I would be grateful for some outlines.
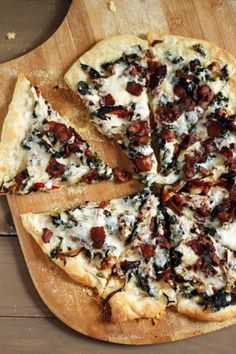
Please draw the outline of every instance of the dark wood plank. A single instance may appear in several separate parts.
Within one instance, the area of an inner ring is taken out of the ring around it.
[[[7,316],[16,317],[20,316],[29,317],[48,317],[53,316],[41,300],[33,284],[27,269],[25,263],[17,238],[9,237],[0,237],[0,253],[1,265],[0,288],[0,316]]]
[[[3,235],[14,235],[16,234],[13,222],[11,215],[6,198],[5,196],[0,196],[0,236]]]

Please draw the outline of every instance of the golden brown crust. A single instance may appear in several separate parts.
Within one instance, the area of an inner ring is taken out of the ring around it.
[[[97,289],[100,295],[103,291],[107,281],[105,277],[97,276],[98,269],[90,263],[88,258],[82,250],[77,256],[73,257],[67,257],[66,263],[59,259],[53,258],[52,260],[62,269],[73,279],[78,282],[84,285]],[[43,223],[42,219],[40,224],[36,222],[34,217],[32,213],[22,214],[21,218],[23,225],[26,230],[34,239],[40,247],[44,253],[50,257],[50,248],[49,243],[44,243],[41,236],[42,234],[42,228],[41,223]],[[45,215],[45,221],[46,219],[46,213]],[[40,216],[43,217],[43,215]]]
[[[178,299],[177,307],[178,311],[179,312],[193,318],[204,321],[215,321],[219,322],[224,321],[231,318],[236,317],[236,305],[231,305],[224,308],[216,312],[213,312],[213,310],[209,308],[204,310],[204,306],[201,306],[192,300],[179,296]]]
[[[154,298],[149,296],[140,290],[136,288],[128,290],[118,292],[112,296],[108,303],[109,303],[111,309],[112,317],[112,321],[124,321],[136,319],[141,318],[151,318],[160,319],[165,315],[166,302],[164,298],[158,300]]]
[[[140,45],[144,48],[147,48],[148,44],[147,41],[141,39],[133,35],[119,35],[117,36],[113,36],[106,38],[99,42],[88,51],[81,56],[72,66],[65,75],[65,80],[70,88],[74,91],[78,90],[77,89],[77,85],[78,81],[82,80],[86,80],[86,76],[81,68],[81,63],[86,64],[98,70],[100,69],[101,64],[114,61],[120,57],[121,57],[124,52],[128,50],[135,45]]]
[[[12,178],[25,167],[27,152],[23,148],[21,144],[28,130],[28,118],[27,114],[32,108],[34,103],[34,99],[30,89],[31,85],[24,75],[19,75],[14,91],[12,100],[9,106],[7,115],[5,118],[2,131],[0,146],[0,186],[5,178]]]
[[[175,52],[178,52],[183,55],[188,56],[189,49],[195,44],[200,44],[206,50],[207,54],[205,58],[201,57],[204,62],[209,62],[213,60],[221,61],[223,65],[227,63],[229,67],[229,71],[232,76],[236,71],[236,59],[231,53],[226,50],[219,47],[215,44],[201,39],[191,38],[187,38],[182,36],[170,35],[161,35],[153,33],[149,33],[147,36],[150,45],[155,39],[163,41],[162,45],[165,45],[166,48],[173,49],[174,47]]]

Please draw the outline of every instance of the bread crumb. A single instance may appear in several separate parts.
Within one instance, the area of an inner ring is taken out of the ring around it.
[[[6,35],[6,36],[8,40],[14,40],[16,36],[16,34],[13,30],[12,32],[8,32]]]
[[[116,11],[116,7],[114,1],[109,1],[108,4],[108,8],[111,12],[115,13]]]

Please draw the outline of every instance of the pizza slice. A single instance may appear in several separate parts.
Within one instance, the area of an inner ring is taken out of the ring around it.
[[[0,193],[10,193],[14,192],[24,194],[34,191],[40,190],[44,190],[48,191],[57,189],[64,185],[71,185],[78,182],[91,183],[95,181],[108,180],[112,180],[114,177],[112,169],[93,152],[88,144],[65,119],[58,114],[42,96],[37,87],[35,87],[21,74],[17,81],[12,100],[4,124],[2,132],[2,137],[0,145]]]
[[[24,227],[32,236],[41,248],[44,253],[50,257],[53,261],[73,278],[80,283],[97,289],[99,294],[101,294],[114,264],[120,256],[124,249],[126,240],[129,236],[137,219],[138,210],[149,192],[144,190],[138,194],[108,201],[103,201],[99,203],[92,202],[88,202],[73,209],[60,212],[45,213],[37,214],[28,213],[21,216]]]
[[[173,167],[176,173],[181,180],[189,181],[195,179],[203,179],[206,181],[216,181],[220,179],[229,179],[235,177],[236,161],[236,100],[235,96],[236,84],[236,78],[234,75],[224,87],[214,98],[197,125],[193,128],[186,142],[186,145],[180,153]]]
[[[236,226],[235,212],[236,204],[235,205],[236,195],[235,180],[228,181],[222,179],[215,182],[200,180],[192,180],[187,184],[183,184],[183,188],[175,191],[168,192],[168,186],[164,188],[162,195],[163,205],[171,210],[172,214],[178,217],[178,222],[172,220],[171,225],[180,225],[180,220],[184,221],[185,228],[181,227],[184,232],[180,232],[181,237],[171,232],[172,237],[176,242],[171,241],[175,251],[175,262],[172,262],[172,277],[173,283],[177,296],[177,307],[178,311],[198,319],[210,321],[220,321],[235,316],[236,294],[235,284],[236,282],[236,260],[235,256],[236,244],[234,237]]]
[[[154,120],[156,124],[154,139],[157,141],[159,162],[160,182],[173,183],[176,178],[175,171],[176,165],[174,164],[179,154],[191,135],[191,131],[196,125],[217,94],[221,91],[231,76],[235,73],[236,63],[235,59],[229,53],[206,41],[185,38],[177,36],[168,35],[157,38],[150,36],[150,56],[148,62],[148,83],[150,98],[150,102],[153,113]]]
[[[170,235],[170,225],[166,223],[166,216],[160,204],[159,199],[153,192],[146,197],[145,202],[140,205],[136,223],[134,225],[132,232],[126,240],[126,246],[115,266],[114,266],[103,294],[105,306],[109,306],[112,320],[122,321],[140,318],[151,318],[160,319],[165,313],[166,306],[176,305],[176,297],[174,288],[169,283],[171,280],[171,263],[174,258],[174,252],[171,248],[172,239]]]
[[[146,84],[147,64],[147,56],[148,42],[132,35],[121,35],[107,38],[98,43],[91,49],[80,57],[69,70],[65,75],[65,79],[70,88],[77,93],[91,113],[91,118],[97,129],[104,135],[116,141],[129,157],[133,163],[135,169],[140,178],[144,183],[151,184],[156,174],[157,166],[157,162],[151,144],[151,130],[149,118],[150,114]]]

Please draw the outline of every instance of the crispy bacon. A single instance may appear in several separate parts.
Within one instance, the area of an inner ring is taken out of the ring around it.
[[[204,180],[194,179],[196,180],[189,181],[188,184],[188,188],[191,193],[198,194],[207,195],[209,191],[210,187],[210,183],[208,182],[202,181]]]
[[[100,103],[101,106],[113,106],[115,103],[115,101],[112,95],[111,94],[107,94],[107,95],[101,98]]]
[[[167,208],[168,207],[172,210],[178,215],[181,215],[183,209],[184,201],[183,197],[179,194],[175,194],[171,197],[173,198],[168,199],[165,204],[166,204]]]
[[[165,65],[161,65],[157,62],[149,61],[148,65],[149,73],[150,71],[149,88],[152,90],[156,88],[165,77],[167,73],[167,66]]]
[[[123,183],[127,183],[131,178],[131,174],[129,172],[123,171],[118,167],[114,167],[116,168],[113,168],[113,172],[115,176],[117,181]]]
[[[195,175],[194,165],[194,161],[191,157],[190,155],[185,155],[185,162],[183,167],[183,171],[186,178],[189,179],[193,178]]]
[[[44,123],[44,130],[47,132],[52,132],[57,136],[61,143],[65,143],[71,138],[72,134],[72,133],[66,125],[64,124],[53,121],[50,121],[44,120],[43,125]]]
[[[194,95],[195,95],[199,106],[204,109],[207,109],[209,105],[214,97],[214,93],[210,88],[208,85],[203,85],[201,86],[196,88]]]
[[[162,247],[166,249],[170,249],[171,248],[171,244],[170,243],[164,235],[158,235],[156,239],[158,244],[162,246]]]
[[[220,122],[212,120],[208,120],[207,124],[207,128],[208,136],[211,138],[216,138],[221,136],[222,132],[222,124]]]
[[[46,228],[43,228],[42,239],[44,243],[49,243],[51,238],[53,234],[53,233],[50,229]]]
[[[28,174],[27,170],[25,170],[21,172],[17,175],[16,174],[15,181],[17,186],[17,190],[18,189],[22,186],[25,179],[27,178]]]
[[[62,176],[65,170],[65,165],[64,165],[60,163],[53,157],[51,157],[49,161],[49,163],[46,169],[46,171],[50,176],[54,178],[58,178]]]
[[[143,257],[148,258],[155,256],[156,250],[156,245],[149,244],[145,243],[144,243],[140,245],[141,251]]]
[[[93,248],[97,249],[101,249],[103,246],[105,241],[106,235],[104,227],[100,226],[102,227],[92,227],[90,230],[90,236],[93,242]]]
[[[155,116],[157,120],[169,122],[173,122],[178,119],[181,114],[181,112],[180,108],[177,103],[173,102],[169,102],[165,105],[167,106],[160,106],[156,109]]]
[[[171,129],[166,128],[168,127],[163,127],[161,133],[161,138],[168,142],[170,142],[174,140],[175,138],[175,132]]]
[[[142,94],[143,88],[141,84],[131,81],[127,83],[126,89],[131,95],[136,96],[140,96]]]
[[[234,184],[231,189],[230,192],[230,199],[232,202],[236,202],[236,185]]]
[[[211,138],[209,138],[201,142],[201,144],[204,148],[206,153],[208,154],[216,151],[217,149],[216,145],[213,139]]]
[[[105,269],[110,265],[109,258],[106,258],[102,259],[102,260],[100,264],[100,269],[103,270]]]
[[[223,224],[226,222],[230,222],[228,221],[232,220],[235,215],[235,207],[233,203],[230,199],[226,199],[218,206],[217,206],[216,210],[214,210],[213,214],[216,214],[216,216],[222,225]]]
[[[95,180],[96,180],[96,179],[98,175],[98,173],[96,169],[91,169],[91,170],[87,172],[83,177],[82,175],[81,181],[85,183],[90,184]]]
[[[142,172],[146,172],[151,170],[152,166],[152,157],[153,153],[150,153],[152,154],[146,156],[141,154],[137,154],[134,159],[134,163],[138,170]]]
[[[132,122],[128,128],[128,135],[130,140],[134,143],[143,144],[141,145],[145,145],[149,142],[150,127],[147,121],[140,120],[136,120]]]
[[[200,258],[195,265],[195,269],[201,269],[203,270],[208,264],[208,260],[210,256],[211,261],[214,266],[218,266],[220,263],[220,258],[217,256],[215,248],[213,243],[211,239],[207,237],[203,236],[198,239],[193,239],[187,242],[186,245],[193,249],[193,250]]]
[[[106,119],[106,114],[110,113],[116,115],[120,118],[128,118],[128,111],[126,107],[119,105],[115,106],[111,106],[107,105],[109,106],[103,106],[98,109],[96,114],[97,114],[98,117],[102,119]]]

